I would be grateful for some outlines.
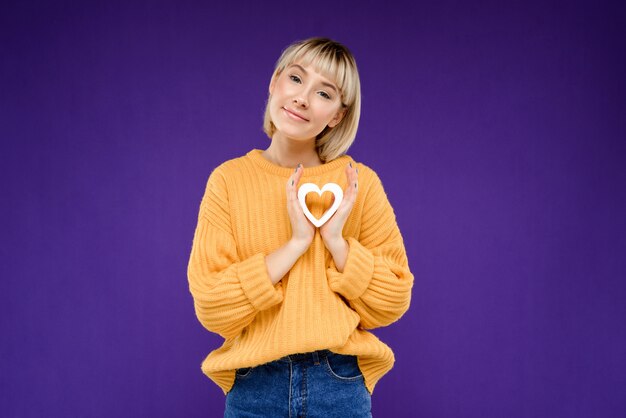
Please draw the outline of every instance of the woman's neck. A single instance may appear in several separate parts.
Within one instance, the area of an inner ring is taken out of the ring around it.
[[[309,143],[296,144],[280,142],[274,138],[268,148],[262,152],[262,156],[273,163],[282,167],[295,168],[298,163],[302,163],[304,167],[312,167],[322,165],[323,162],[318,155],[313,142],[313,146]]]

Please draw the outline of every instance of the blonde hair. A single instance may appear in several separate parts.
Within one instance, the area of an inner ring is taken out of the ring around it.
[[[360,115],[361,98],[359,74],[353,55],[344,45],[327,38],[314,37],[293,43],[284,49],[276,63],[272,78],[272,80],[278,77],[285,68],[293,63],[298,62],[305,66],[312,64],[316,71],[320,72],[335,82],[340,92],[341,101],[345,114],[340,122],[332,128],[326,126],[322,132],[316,136],[316,148],[321,161],[328,162],[346,153],[356,137]],[[269,96],[265,106],[263,130],[271,140],[276,129],[271,119],[269,109]]]

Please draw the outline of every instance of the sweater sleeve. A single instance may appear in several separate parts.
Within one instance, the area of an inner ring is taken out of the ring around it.
[[[327,273],[330,288],[345,297],[350,305],[361,317],[360,326],[365,329],[371,329],[388,325],[398,320],[409,308],[414,277],[410,270],[402,237],[396,222],[395,214],[389,202],[379,177],[373,171],[373,180],[366,194],[361,223],[361,229],[358,240],[353,237],[347,237],[349,250],[343,272],[338,271],[332,257]]]
[[[258,253],[244,260],[239,258],[236,244],[231,228],[227,190],[223,174],[216,168],[210,175],[201,203],[187,270],[189,289],[193,297],[196,315],[203,326],[211,332],[217,333],[226,339],[237,336],[254,318],[257,313],[283,301],[282,282],[272,285],[265,262],[265,254]]]

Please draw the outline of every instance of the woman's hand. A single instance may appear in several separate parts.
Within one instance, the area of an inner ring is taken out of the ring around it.
[[[345,223],[351,211],[356,200],[358,181],[358,172],[355,165],[351,163],[345,169],[348,184],[341,203],[337,210],[329,220],[320,227],[320,233],[327,248],[332,251],[339,247],[343,247],[344,241],[342,232]]]
[[[304,214],[299,202],[297,194],[297,187],[303,172],[303,168],[300,163],[294,173],[288,180],[286,187],[287,201],[287,207],[292,229],[292,235],[291,240],[295,242],[304,252],[308,249],[315,235],[316,228],[308,219]]]

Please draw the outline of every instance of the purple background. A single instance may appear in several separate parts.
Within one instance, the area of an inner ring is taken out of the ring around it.
[[[311,36],[328,36],[346,44],[355,54],[362,79],[363,103],[360,131],[348,154],[378,171],[396,213],[415,278],[411,308],[399,322],[373,332],[396,352],[396,367],[379,381],[372,400],[374,417],[617,417],[626,415],[626,217],[626,47],[625,7],[596,2],[438,2],[410,5],[368,1],[252,3],[170,2],[22,2],[1,8],[0,118],[2,194],[0,414],[4,417],[219,417],[224,409],[222,390],[200,372],[200,361],[223,341],[196,320],[185,274],[199,205],[209,173],[219,163],[270,143],[261,130],[263,108],[274,62],[289,42]]]

